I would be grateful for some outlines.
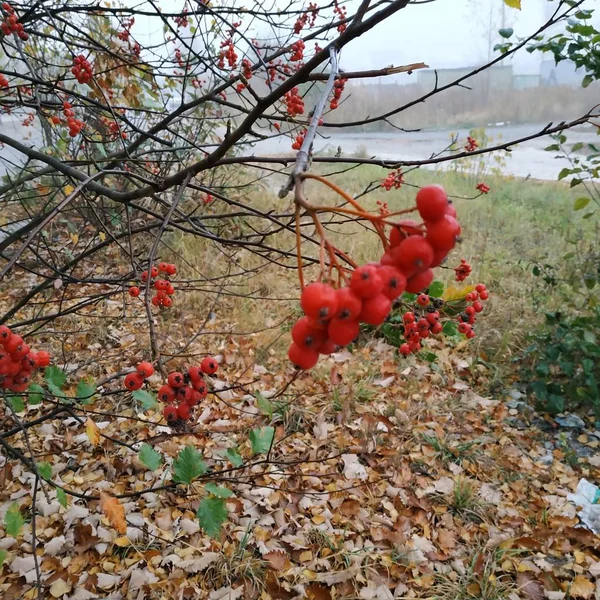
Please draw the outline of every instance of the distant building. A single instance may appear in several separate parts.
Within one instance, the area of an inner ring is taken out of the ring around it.
[[[547,87],[558,86],[562,86],[579,87],[585,74],[582,70],[576,71],[575,67],[571,61],[561,61],[557,65],[553,59],[541,61],[540,70],[540,84]]]
[[[513,69],[511,65],[507,66],[494,66],[466,79],[463,84],[473,89],[483,90],[496,89],[500,88],[504,89],[512,87]],[[433,88],[436,83],[436,73],[438,87],[444,86],[449,84],[460,78],[467,76],[478,67],[460,67],[462,68],[435,69],[417,70],[417,82],[422,85],[429,88]]]

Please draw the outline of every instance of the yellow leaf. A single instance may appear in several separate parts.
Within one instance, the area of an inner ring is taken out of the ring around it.
[[[74,190],[73,186],[69,185],[66,185],[63,191],[65,195],[65,196],[69,196]]]
[[[521,0],[504,0],[505,4],[510,7],[513,8],[517,8],[515,9],[521,10]]]
[[[446,301],[452,301],[457,300],[464,299],[466,295],[474,290],[476,286],[470,285],[462,287],[458,287],[450,285],[445,289],[443,294],[442,299]]]
[[[103,242],[104,242],[106,238],[106,234],[103,232],[99,232],[99,237],[102,243]]]
[[[119,533],[123,535],[126,533],[127,527],[124,508],[116,498],[102,492],[100,494],[100,507],[104,514],[108,519],[110,523],[117,531]]]
[[[71,233],[70,236],[71,241],[76,245],[78,243],[79,239],[79,238],[78,234],[74,233]]]
[[[127,536],[121,536],[114,541],[114,544],[119,547],[126,547],[131,545],[131,543]]]
[[[100,433],[99,429],[93,420],[88,417],[86,424],[86,433],[88,438],[90,442],[93,446],[97,446],[100,442]]]
[[[589,580],[585,577],[581,575],[577,575],[573,581],[569,589],[569,594],[571,598],[582,598],[585,600],[591,598],[595,591],[596,586]]]

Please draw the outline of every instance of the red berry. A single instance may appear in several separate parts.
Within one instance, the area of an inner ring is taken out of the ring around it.
[[[479,313],[483,311],[483,304],[479,301],[475,301],[472,305],[476,313]]]
[[[385,321],[391,310],[391,301],[387,296],[382,293],[367,299],[363,303],[363,307],[360,315],[359,320],[370,325],[375,326],[381,325]]]
[[[406,324],[414,323],[416,319],[414,313],[412,312],[405,312],[403,316],[403,322]]]
[[[483,284],[480,283],[475,286],[475,290],[479,293],[480,293],[486,290],[486,286]]]
[[[188,398],[187,402],[191,408],[197,405],[201,401],[203,397],[200,393],[200,392],[192,388],[191,393],[189,399]]]
[[[378,269],[378,274],[383,281],[383,286],[382,293],[387,296],[390,300],[394,300],[402,295],[405,289],[407,280],[403,273],[393,266],[385,266]]]
[[[447,256],[449,251],[436,249],[434,247],[434,251],[433,260],[430,266],[431,268],[435,268],[443,263]]]
[[[448,215],[444,215],[441,219],[427,224],[427,239],[433,248],[440,250],[444,250],[449,251],[453,249],[461,232],[460,224],[452,217]]]
[[[161,302],[162,306],[167,308],[171,306],[172,306],[173,302],[172,298],[168,296],[161,298]]]
[[[471,339],[475,337],[476,336],[475,332],[472,328],[467,332],[466,337],[469,339]]]
[[[175,289],[173,285],[169,282],[168,281],[168,285],[165,291],[166,291],[167,295],[173,295],[175,291]]]
[[[488,299],[489,297],[489,293],[486,291],[488,290],[484,290],[479,293],[479,298],[484,301]]]
[[[292,328],[291,333],[293,342],[302,348],[317,350],[323,343],[326,337],[324,331],[311,327],[311,320],[305,316],[298,320]]]
[[[152,305],[157,306],[159,306],[161,303],[161,298],[157,295],[156,295],[152,297],[151,301]]]
[[[181,402],[187,402],[192,397],[193,389],[188,386],[184,385],[176,389],[176,399]]]
[[[429,296],[426,294],[420,294],[417,298],[417,304],[422,307],[426,307],[429,304],[430,300]]]
[[[27,369],[31,371],[35,370],[38,366],[38,358],[36,353],[29,352],[22,360],[23,368]]]
[[[398,268],[409,277],[423,271],[429,267],[433,261],[434,251],[432,247],[426,239],[420,236],[410,236],[403,241],[399,246],[392,251],[392,255]]]
[[[144,382],[144,378],[137,373],[129,373],[124,379],[124,385],[127,389],[131,391],[138,390],[143,386]]]
[[[454,218],[457,218],[457,213],[456,209],[450,200],[449,203],[447,207],[446,208],[445,214],[446,214]]]
[[[47,352],[42,350],[37,353],[37,361],[40,368],[42,368],[47,367],[50,363],[50,354]]]
[[[339,350],[339,346],[332,341],[333,340],[327,339],[322,345],[319,349],[319,353],[325,355],[331,355]]]
[[[168,263],[166,268],[165,271],[168,275],[172,276],[176,274],[177,270],[177,269],[176,265]]]
[[[7,352],[11,354],[20,346],[24,343],[23,338],[19,335],[13,333],[9,338],[9,339],[4,342],[4,346]]]
[[[141,273],[141,279],[143,282],[147,282],[148,278],[148,272],[149,271],[145,270]]]
[[[464,312],[468,315],[473,315],[475,312],[475,308],[472,306],[468,306],[465,310]]]
[[[5,345],[11,336],[11,331],[7,326],[3,325],[1,326],[0,327],[0,343]]]
[[[442,324],[439,321],[432,326],[431,331],[432,333],[437,335],[438,334],[442,332],[443,328]]]
[[[197,366],[193,366],[188,369],[188,375],[189,377],[192,382],[197,381],[202,381],[203,383],[203,374],[199,367]]]
[[[434,277],[434,272],[430,269],[428,269],[408,279],[406,288],[406,292],[413,293],[419,293],[428,288],[432,282]]]
[[[404,356],[406,356],[410,354],[411,353],[411,349],[408,343],[403,343],[399,348],[400,353]]]
[[[169,386],[173,388],[177,388],[183,386],[185,383],[183,374],[179,372],[171,372],[168,376],[167,381]]]
[[[378,274],[378,270],[375,266],[368,265],[360,266],[352,273],[350,285],[352,292],[361,298],[370,298],[380,293],[383,288],[383,282]]]
[[[335,290],[330,286],[326,284],[315,282],[305,287],[302,292],[300,301],[302,309],[307,316],[316,319],[329,319],[333,317],[336,312],[338,305],[338,299]]]
[[[383,254],[380,260],[380,265],[383,266],[395,266],[394,260],[392,256],[391,252],[388,251]]]
[[[462,322],[460,324],[459,322],[458,329],[459,333],[466,334],[471,330],[471,326],[468,323]]]
[[[130,296],[135,298],[139,296],[140,294],[140,288],[136,286],[131,286],[129,289],[129,294]]]
[[[302,370],[307,370],[313,367],[317,364],[319,357],[319,353],[313,350],[309,350],[301,348],[294,343],[292,343],[288,351],[288,358],[296,367]]]
[[[139,374],[145,379],[150,377],[154,374],[154,369],[151,363],[147,362],[142,362],[137,365],[136,369]]]
[[[151,276],[153,279],[157,277],[159,273],[159,271],[157,267],[156,266],[152,266],[151,271]]]
[[[344,287],[336,290],[336,294],[338,302],[337,311],[335,315],[336,319],[354,320],[358,318],[362,307],[361,299],[348,287]]]
[[[435,312],[427,313],[426,317],[425,317],[430,325],[435,325],[439,320],[439,314],[436,310]]]
[[[175,422],[178,418],[178,410],[175,406],[169,405],[163,409],[163,415],[166,421],[170,423]]]
[[[327,333],[330,342],[339,346],[345,346],[349,344],[358,336],[360,328],[358,321],[345,319],[338,319],[336,318],[331,321],[328,328]]]
[[[169,265],[165,262],[160,262],[158,266],[158,270],[161,272],[167,272],[168,266]]]
[[[23,342],[15,347],[11,344],[11,348],[9,352],[13,360],[19,361],[19,362],[23,360],[27,354],[29,354],[30,350],[29,346],[24,342]],[[12,337],[11,340],[12,342]]]
[[[197,391],[200,395],[200,398],[205,398],[208,393],[208,389],[206,383],[202,380],[197,380],[192,382],[192,386],[196,392]]]
[[[212,357],[206,357],[201,361],[200,368],[205,374],[212,375],[217,372],[219,366],[217,360]]]
[[[424,187],[417,193],[416,202],[419,213],[424,221],[437,221],[443,217],[448,207],[448,198],[444,188],[438,185],[430,185]]]
[[[164,385],[159,388],[158,393],[158,397],[160,401],[165,402],[171,402],[175,399],[176,393],[175,389],[168,385]]]
[[[155,289],[157,290],[166,291],[168,287],[169,283],[168,281],[164,280],[156,280],[154,284]]]

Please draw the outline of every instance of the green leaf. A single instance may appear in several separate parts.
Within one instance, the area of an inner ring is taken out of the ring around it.
[[[21,413],[25,411],[25,405],[22,396],[10,396],[5,399],[15,413]]]
[[[14,538],[18,537],[24,524],[24,520],[17,503],[13,503],[8,509],[5,515],[4,523],[6,534]]]
[[[93,403],[93,397],[96,392],[96,384],[94,380],[81,379],[78,383],[76,390],[76,395],[77,399],[81,400],[82,404],[89,404]]]
[[[46,386],[51,395],[55,397],[55,398],[72,400],[70,399],[72,398],[68,398],[65,393],[61,390],[61,388],[50,381],[46,382]]]
[[[53,384],[58,388],[62,388],[66,382],[67,378],[66,374],[59,368],[53,365],[47,367],[45,373],[45,381]]]
[[[57,488],[57,499],[60,504],[66,509],[68,508],[68,501],[66,492],[61,488]]]
[[[36,384],[31,384],[27,390],[28,396],[28,403],[31,405],[36,405],[41,403],[43,399],[44,390],[40,385]]]
[[[50,463],[45,462],[43,463],[38,463],[37,465],[37,469],[41,477],[46,480],[50,480],[52,477],[52,467]]]
[[[137,390],[132,393],[133,398],[141,403],[145,410],[148,410],[156,408],[158,404],[155,396],[144,390]]]
[[[570,182],[570,187],[572,188],[582,183],[582,180],[579,178],[574,177]]]
[[[154,471],[159,468],[162,462],[162,455],[158,452],[148,444],[144,443],[141,447],[138,455],[140,460],[146,467],[152,471]]]
[[[203,487],[207,492],[217,497],[222,498],[226,498],[230,497],[233,493],[228,489],[222,486],[217,486],[214,482],[209,482]]]
[[[2,549],[0,549],[0,568],[1,568],[6,559],[6,558],[8,554],[6,550]]]
[[[447,321],[444,324],[442,331],[443,331],[444,335],[451,337],[456,337],[458,334],[458,330],[456,322],[452,320],[453,321]]]
[[[594,81],[594,77],[591,75],[589,74],[585,76],[582,81],[582,87],[586,88]]]
[[[511,28],[503,28],[498,31],[498,32],[500,36],[507,39],[511,37],[514,33],[514,30]]]
[[[259,392],[256,392],[255,394],[258,408],[267,416],[272,419],[274,407],[272,403]]]
[[[563,179],[572,173],[572,170],[568,168],[564,167],[560,172],[558,176],[558,180],[562,180]]]
[[[576,152],[583,148],[584,144],[581,142],[576,142],[571,148],[571,152]]]
[[[275,430],[272,426],[266,426],[261,428],[250,430],[249,437],[251,444],[253,454],[258,454],[265,453],[269,451],[273,442]]]
[[[560,149],[559,145],[557,144],[553,144],[543,149],[546,151],[559,151]]]
[[[558,413],[563,412],[565,403],[564,402],[564,397],[554,394],[550,394],[546,404],[546,408],[550,413],[554,414]]]
[[[192,481],[206,472],[207,468],[200,453],[193,446],[188,446],[181,450],[173,462],[174,475],[173,479],[176,483],[191,484]]]
[[[233,448],[228,448],[224,455],[234,467],[240,467],[243,463],[243,459],[241,455]]]
[[[574,210],[576,211],[581,210],[587,206],[590,202],[590,198],[585,197],[581,197],[577,199],[576,199],[574,203]]]
[[[440,298],[443,294],[445,288],[443,282],[438,281],[434,281],[429,287],[428,296],[435,298]]]
[[[402,296],[401,297],[404,302],[410,304],[414,303],[416,301],[417,295],[412,293],[404,292]]]
[[[200,525],[207,535],[214,538],[220,533],[222,525],[226,522],[228,515],[225,500],[221,498],[213,497],[207,497],[202,500],[197,512],[197,517]]]

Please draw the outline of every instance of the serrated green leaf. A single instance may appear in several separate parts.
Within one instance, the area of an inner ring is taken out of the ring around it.
[[[68,507],[68,501],[66,492],[61,488],[57,488],[56,492],[58,501],[66,510]]]
[[[230,497],[233,493],[228,489],[222,486],[217,486],[214,482],[209,482],[203,487],[207,492],[217,497],[222,498],[226,498]]]
[[[228,448],[224,455],[234,467],[240,467],[243,463],[243,459],[241,455],[233,448]]]
[[[61,369],[54,365],[48,366],[45,371],[45,381],[53,384],[58,388],[62,388],[66,382],[67,378],[66,374]]]
[[[91,404],[93,401],[93,397],[96,392],[96,384],[94,380],[81,379],[78,383],[76,390],[76,397],[80,400],[82,404]]]
[[[443,326],[442,330],[445,336],[454,337],[458,335],[458,330],[457,325],[455,321],[446,321]]]
[[[17,538],[21,531],[24,524],[24,520],[18,505],[17,503],[13,503],[8,509],[5,514],[4,525],[6,534],[14,538]]]
[[[146,467],[152,471],[154,471],[159,468],[162,463],[162,455],[158,452],[148,444],[144,443],[141,447],[138,455],[140,460]]]
[[[21,413],[25,411],[25,405],[22,396],[10,396],[5,399],[15,413]]]
[[[133,398],[141,403],[145,410],[155,409],[158,405],[156,397],[152,394],[144,390],[137,390],[132,393]]]
[[[50,480],[52,477],[52,467],[50,463],[45,462],[43,463],[38,463],[37,465],[37,469],[41,477],[46,480]]]
[[[224,498],[211,497],[207,497],[202,500],[197,512],[197,517],[200,525],[207,535],[211,537],[215,537],[221,532],[222,524],[226,522],[228,515]]]
[[[270,418],[272,418],[274,409],[273,404],[259,392],[256,392],[255,395],[258,407],[264,414]]]
[[[254,429],[249,432],[249,439],[251,443],[252,451],[254,455],[268,452],[271,448],[274,439],[275,429],[271,426],[265,426],[265,427]]]
[[[36,384],[31,384],[27,390],[28,396],[28,403],[31,405],[36,405],[41,403],[43,399],[44,390],[40,385]]]
[[[440,298],[443,294],[445,288],[443,282],[438,281],[434,281],[429,287],[428,296],[435,298]]]
[[[590,198],[586,197],[581,197],[577,199],[576,199],[574,203],[574,210],[576,211],[581,210],[587,206],[590,202]]]
[[[0,549],[0,568],[1,568],[6,559],[8,554],[6,550],[2,549]]]
[[[52,382],[48,381],[46,384],[47,389],[53,397],[60,399],[67,400],[72,401],[61,389],[61,388],[56,385]]]
[[[173,467],[174,475],[173,480],[177,483],[181,483],[189,485],[195,479],[205,473],[207,468],[200,453],[192,446],[188,446],[181,450],[173,462]]]

